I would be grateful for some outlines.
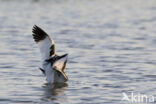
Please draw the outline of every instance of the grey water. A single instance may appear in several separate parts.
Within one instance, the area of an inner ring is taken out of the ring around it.
[[[122,100],[124,92],[130,98],[132,92],[139,96],[138,94],[142,94],[155,97],[154,101],[150,103],[149,99],[146,99],[142,102],[134,102],[137,104],[154,104],[156,101],[156,0],[0,0],[0,104],[128,104],[133,103],[130,101]],[[32,38],[32,28],[35,23],[46,31],[52,38],[55,42],[56,46],[56,51],[59,55],[67,53],[70,54],[66,68],[66,72],[69,78],[67,83],[59,85],[56,84],[52,85],[46,83],[44,76],[38,68],[41,66],[41,59],[39,50]]]

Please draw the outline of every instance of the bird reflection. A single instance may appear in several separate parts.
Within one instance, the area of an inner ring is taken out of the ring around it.
[[[60,102],[67,102],[67,98],[64,92],[68,86],[68,84],[66,83],[57,83],[53,84],[45,83],[43,86],[44,90],[44,94],[41,100],[45,102],[49,101],[47,102],[51,101],[59,103]]]

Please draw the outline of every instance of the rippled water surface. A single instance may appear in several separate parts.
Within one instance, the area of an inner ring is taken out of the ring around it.
[[[129,102],[121,100],[123,96],[123,92],[127,93],[132,92],[155,96],[156,97],[156,0],[0,0],[0,104],[128,104]],[[32,39],[31,30],[34,24],[39,26],[49,33],[51,37],[55,40],[57,53],[60,54],[68,53],[69,55],[66,72],[70,80],[66,84],[58,85],[51,85],[47,84],[44,77],[38,68],[41,66],[39,49]]]

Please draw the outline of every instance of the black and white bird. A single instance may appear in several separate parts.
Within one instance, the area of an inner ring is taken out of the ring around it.
[[[34,41],[38,44],[40,51],[42,59],[42,68],[40,68],[40,69],[46,77],[47,82],[50,83],[62,83],[67,81],[68,79],[68,78],[64,71],[65,71],[66,64],[67,62],[68,54],[66,54],[59,56],[55,53],[55,44],[54,42],[46,32],[39,27],[35,25],[34,25],[32,30],[33,36]]]

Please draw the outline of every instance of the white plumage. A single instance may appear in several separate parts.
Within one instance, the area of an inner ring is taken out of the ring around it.
[[[51,40],[52,41],[49,37],[44,38],[46,39],[40,41],[39,43],[38,41],[38,44],[40,51],[42,59],[42,61],[43,61],[50,58],[50,48],[52,44]]]

